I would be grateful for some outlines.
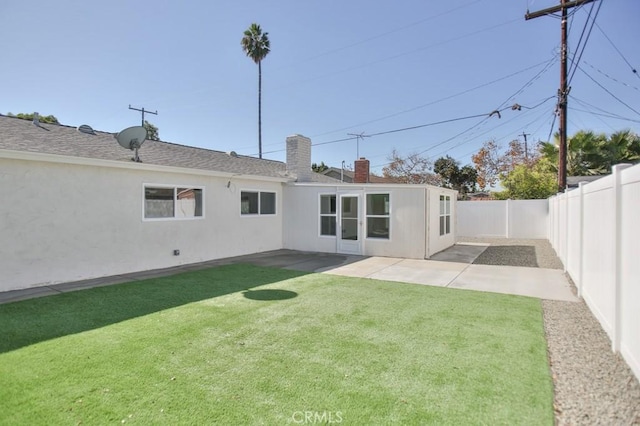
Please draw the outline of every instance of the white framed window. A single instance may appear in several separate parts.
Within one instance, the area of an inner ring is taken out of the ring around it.
[[[276,192],[256,191],[241,191],[241,198],[240,203],[241,215],[276,215]]]
[[[336,236],[337,210],[337,198],[335,194],[320,194],[320,236]]]
[[[446,235],[451,233],[451,197],[446,195],[440,195],[440,205],[439,226],[440,236]]]
[[[160,185],[144,184],[144,208],[143,215],[144,219],[173,219],[204,218],[204,189],[198,187]]]
[[[367,238],[390,239],[390,193],[381,193],[379,194],[366,194],[366,210],[367,232]]]

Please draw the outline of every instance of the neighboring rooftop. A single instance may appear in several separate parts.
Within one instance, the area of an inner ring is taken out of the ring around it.
[[[0,115],[0,149],[116,161],[130,162],[134,152],[122,148],[116,140],[113,133],[96,131],[92,134],[79,131],[76,127],[43,123],[36,125],[30,120]],[[229,154],[225,152],[193,147],[162,141],[147,140],[139,151],[140,160],[146,164],[179,167],[248,175],[281,178],[287,178],[285,162]],[[313,172],[312,179],[316,182],[336,182],[336,180]]]
[[[321,174],[340,181],[341,180],[346,183],[352,183],[354,178],[355,172],[350,170],[333,167],[329,167],[329,168],[322,172]],[[399,183],[392,178],[388,178],[379,176],[373,174],[369,174],[369,183],[378,183],[380,184]]]
[[[578,187],[580,182],[592,182],[605,176],[607,175],[592,175],[588,176],[567,176],[566,181],[567,179],[567,187],[572,188],[576,188]]]

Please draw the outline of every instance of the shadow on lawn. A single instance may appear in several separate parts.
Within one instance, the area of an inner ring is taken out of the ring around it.
[[[284,300],[294,298],[298,296],[298,294],[292,291],[279,289],[265,289],[261,290],[248,290],[242,293],[246,299],[265,301],[276,300]]]
[[[47,340],[98,328],[137,317],[186,304],[242,291],[247,298],[258,300],[280,300],[295,297],[297,293],[284,290],[262,290],[248,291],[252,288],[301,276],[308,273],[276,268],[267,268],[244,264],[235,264],[169,276],[89,289],[0,305],[0,353],[9,351]],[[248,293],[257,297],[247,297]]]

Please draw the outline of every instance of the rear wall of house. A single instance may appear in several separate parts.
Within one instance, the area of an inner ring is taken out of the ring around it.
[[[282,184],[278,182],[265,182],[235,178],[213,177],[209,175],[159,171],[141,164],[140,169],[11,159],[0,159],[3,199],[0,205],[0,233],[2,244],[0,248],[0,291],[148,270],[282,248]],[[144,184],[203,188],[204,217],[198,218],[144,220]],[[240,215],[240,194],[243,190],[276,192],[276,215]],[[179,255],[174,255],[174,250],[181,250]]]
[[[336,186],[308,185],[285,185],[284,222],[284,248],[296,250],[334,253],[339,252],[337,236],[320,236],[320,195],[356,194],[361,197],[361,214],[360,233],[363,245],[361,254],[371,256],[401,257],[419,259],[424,259],[426,247],[425,188],[395,185],[340,185]],[[367,238],[366,194],[386,194],[390,196],[390,214],[389,239],[375,238]]]

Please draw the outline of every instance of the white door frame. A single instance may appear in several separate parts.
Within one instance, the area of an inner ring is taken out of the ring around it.
[[[353,192],[338,193],[337,218],[337,253],[361,255],[364,249],[363,216],[363,196],[362,192]],[[343,204],[346,200],[346,203],[343,209]],[[355,197],[355,205],[353,200]],[[355,212],[352,211],[355,207]]]

